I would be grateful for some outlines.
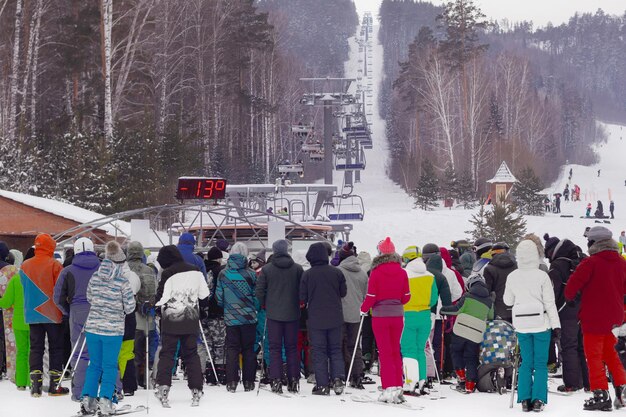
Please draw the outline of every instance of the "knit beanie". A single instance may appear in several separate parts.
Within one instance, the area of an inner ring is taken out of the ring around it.
[[[207,262],[208,261],[215,261],[223,258],[223,254],[221,250],[218,247],[214,246],[209,249],[206,255]]]
[[[256,255],[254,259],[256,261],[259,263],[265,264],[266,262],[266,249],[261,249]]]
[[[105,249],[105,257],[116,263],[122,263],[127,259],[120,245],[117,241],[111,241],[106,244]]]
[[[230,245],[229,245],[228,241],[227,241],[223,239],[219,239],[218,241],[217,239],[216,245],[219,250],[223,252],[227,252]]]
[[[440,250],[438,245],[431,243],[425,244],[422,250],[422,257],[425,263],[426,262],[427,262],[429,258],[433,255],[438,254],[440,254]]]
[[[356,255],[354,249],[354,243],[352,242],[346,242],[341,248],[338,252],[340,262],[350,257],[350,256],[354,256]]]
[[[285,239],[281,239],[276,241],[275,241],[272,246],[272,250],[274,255],[280,255],[278,254],[284,255],[288,254],[289,249],[289,245],[287,241]]]
[[[236,242],[232,247],[230,251],[231,256],[232,255],[236,255],[237,254],[247,257],[249,252],[247,247],[244,243],[240,242]]]
[[[560,241],[561,240],[556,237],[550,237],[548,233],[546,233],[543,237],[546,243],[545,242],[544,254],[546,258],[552,259],[552,255],[554,251],[554,250]]]
[[[588,241],[599,242],[597,241],[607,240],[612,238],[612,232],[604,226],[594,226],[588,231],[587,236]]]
[[[380,241],[377,247],[379,254],[383,255],[384,254],[391,254],[395,253],[395,246],[389,237],[386,237],[384,240]]]

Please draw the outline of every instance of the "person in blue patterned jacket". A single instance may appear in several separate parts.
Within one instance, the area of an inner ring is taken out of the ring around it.
[[[81,410],[82,414],[91,414],[97,411],[102,415],[109,415],[114,414],[112,400],[115,389],[118,370],[118,358],[121,347],[124,332],[125,316],[133,312],[136,305],[130,282],[123,273],[123,264],[126,258],[119,244],[115,241],[109,241],[105,248],[106,256],[99,268],[90,279],[87,289],[87,300],[90,305],[89,315],[85,324],[85,336],[90,358],[82,393]]]
[[[256,278],[255,272],[248,267],[248,249],[244,243],[236,242],[231,249],[226,268],[220,272],[216,289],[216,297],[218,305],[224,309],[224,318],[226,326],[226,378],[228,391],[235,392],[238,384],[239,357],[241,353],[243,366],[242,372],[244,391],[251,391],[255,388],[256,358],[254,350],[256,331],[258,301],[255,296]]]

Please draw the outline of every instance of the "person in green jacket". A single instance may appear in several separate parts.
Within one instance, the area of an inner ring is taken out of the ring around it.
[[[0,300],[0,307],[6,311],[12,311],[12,327],[15,340],[11,340],[11,334],[8,335],[7,344],[14,343],[16,352],[15,367],[15,383],[18,389],[22,391],[26,389],[30,384],[29,356],[30,346],[30,335],[29,326],[24,319],[24,294],[19,274],[15,273],[9,279],[4,293]],[[8,267],[4,267],[1,272],[8,271]]]
[[[429,337],[432,325],[430,308],[437,304],[439,294],[434,275],[428,272],[416,246],[410,246],[403,252],[403,260],[406,264],[405,269],[408,275],[411,298],[409,302],[404,305],[405,315],[405,326],[401,340],[401,348],[405,379],[403,390],[407,395],[421,395],[426,394],[425,387],[427,376],[426,343]]]
[[[454,306],[442,307],[440,311],[441,315],[454,315],[458,316],[453,328],[453,336],[451,347],[453,362],[458,381],[457,389],[468,394],[474,392],[478,377],[479,349],[486,326],[486,321],[494,318],[493,302],[486,284],[480,276],[473,276],[466,282],[467,292]]]

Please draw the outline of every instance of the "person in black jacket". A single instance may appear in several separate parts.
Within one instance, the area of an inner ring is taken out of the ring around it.
[[[277,240],[272,246],[273,253],[272,262],[262,268],[257,284],[255,294],[261,306],[266,312],[270,358],[270,371],[271,387],[273,392],[282,393],[282,384],[281,379],[283,366],[282,351],[284,346],[287,362],[288,391],[294,393],[299,391],[300,360],[297,355],[297,348],[300,312],[299,299],[300,282],[303,274],[303,268],[294,262],[288,252],[288,242],[284,240]]]
[[[561,392],[573,392],[585,388],[589,389],[588,372],[582,341],[582,335],[579,324],[578,317],[579,306],[574,303],[570,305],[566,304],[564,295],[565,287],[573,269],[580,261],[582,250],[568,239],[559,240],[552,236],[552,244],[547,252],[550,262],[549,275],[554,288],[556,305],[561,323],[560,352],[562,356],[563,378],[564,384],[556,388]]]
[[[347,290],[345,277],[339,269],[329,265],[329,256],[326,246],[322,243],[314,243],[308,250],[306,257],[312,267],[303,274],[300,289],[300,299],[301,305],[308,305],[308,329],[312,350],[316,385],[313,389],[313,395],[330,395],[330,379],[333,379],[333,388],[336,394],[341,394],[344,388],[345,370],[342,348],[343,313],[341,299],[346,296]]]
[[[487,288],[492,296],[495,294],[495,316],[512,324],[512,309],[504,303],[503,298],[504,293],[508,276],[513,271],[517,269],[517,264],[513,256],[509,251],[508,245],[501,243],[496,243],[492,249],[492,258],[483,271],[483,275]]]
[[[199,323],[200,315],[199,306],[205,308],[208,304],[209,291],[205,278],[198,268],[185,262],[177,247],[173,245],[168,245],[160,249],[157,259],[163,270],[156,294],[157,314],[161,316],[160,326],[161,336],[161,348],[156,379],[157,387],[156,394],[164,407],[169,407],[168,398],[176,352],[180,343],[180,355],[186,367],[188,379],[188,386],[192,392],[192,405],[197,405],[203,393],[203,379],[200,360],[197,349],[197,341],[199,334]]]
[[[208,361],[208,354],[203,342],[199,347],[199,353],[201,357],[202,368],[205,372],[207,383],[211,385],[222,384],[226,384],[225,353],[226,327],[224,320],[224,313],[223,308],[219,307],[215,295],[217,282],[220,272],[225,268],[222,264],[223,254],[221,250],[217,247],[211,247],[208,251],[204,261],[207,273],[207,280],[210,293],[206,314],[202,321],[203,330],[211,355],[216,371],[218,380],[215,379],[215,375]]]

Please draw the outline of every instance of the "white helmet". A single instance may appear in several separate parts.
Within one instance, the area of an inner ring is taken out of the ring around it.
[[[80,237],[74,244],[74,254],[77,255],[80,253],[85,252],[95,252],[94,245],[92,241],[88,238],[84,237]]]

